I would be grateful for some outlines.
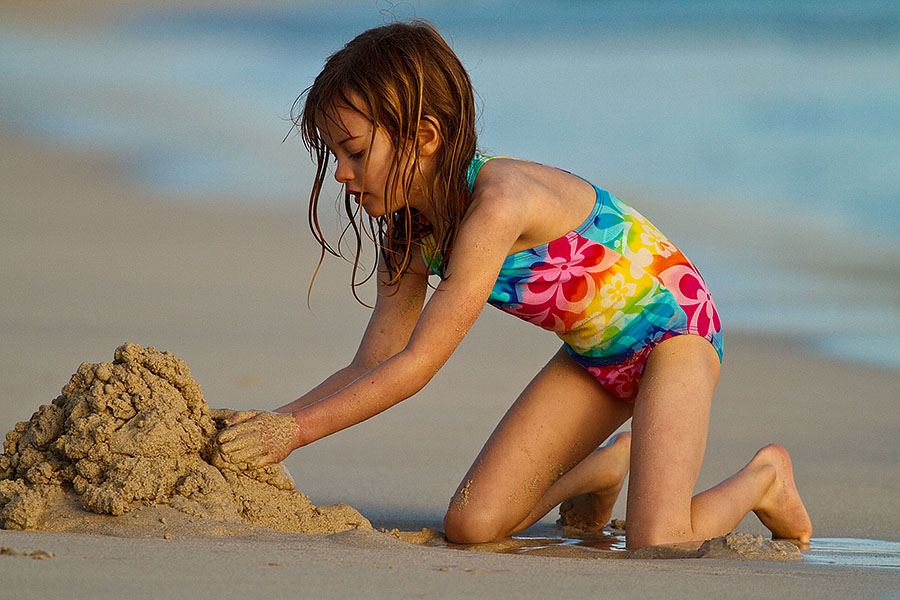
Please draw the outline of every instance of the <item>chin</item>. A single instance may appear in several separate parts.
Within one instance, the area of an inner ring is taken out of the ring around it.
[[[374,207],[369,207],[364,204],[362,207],[364,211],[369,217],[376,218],[384,216],[386,214],[383,206],[379,205]]]

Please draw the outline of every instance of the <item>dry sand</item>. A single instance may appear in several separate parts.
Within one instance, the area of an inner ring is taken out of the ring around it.
[[[126,339],[173,351],[189,365],[210,406],[240,408],[276,407],[307,389],[349,359],[368,313],[350,298],[345,265],[328,262],[306,309],[306,290],[316,258],[300,208],[292,214],[212,209],[171,202],[123,181],[110,157],[71,153],[0,130],[0,257],[0,434],[54,399],[81,362],[102,363]],[[897,569],[865,569],[792,562],[700,560],[596,560],[474,552],[410,545],[383,533],[357,530],[331,535],[290,534],[258,529],[191,529],[197,519],[169,506],[141,506],[123,516],[139,524],[129,538],[98,525],[79,533],[0,531],[0,596],[48,597],[65,588],[70,598],[192,596],[245,597],[252,594],[390,598],[513,596],[536,599],[550,595],[664,598],[787,596],[800,598],[895,597],[900,591]],[[792,341],[731,334],[713,413],[707,455],[698,486],[709,486],[740,467],[759,446],[775,440],[792,452],[798,484],[814,521],[814,537],[853,537],[900,541],[900,411],[896,411],[900,373],[856,365],[811,355]],[[444,508],[463,473],[511,400],[556,348],[555,339],[494,311],[486,311],[457,354],[421,395],[374,419],[295,453],[285,461],[298,485],[317,504],[350,503],[378,528],[439,528]],[[30,3],[4,3],[4,8],[53,28],[60,21],[29,10]],[[511,344],[520,350],[515,362],[484,364],[483,356],[501,356]],[[751,515],[739,528],[754,534],[766,533]],[[104,11],[111,3],[84,3],[85,11]],[[532,531],[543,536],[551,519]],[[624,517],[623,502],[613,516]]]

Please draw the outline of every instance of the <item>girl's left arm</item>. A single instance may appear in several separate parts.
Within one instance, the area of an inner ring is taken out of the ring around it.
[[[475,321],[486,303],[505,257],[521,231],[515,211],[506,211],[502,201],[482,202],[472,204],[463,222],[444,279],[434,292],[422,312],[405,348],[338,392],[294,413],[301,435],[300,443],[304,445],[369,418],[413,395],[424,387],[450,357]]]
[[[405,347],[340,390],[292,413],[293,422],[272,426],[284,429],[283,433],[272,432],[273,442],[283,445],[284,451],[246,458],[259,465],[279,460],[292,450],[370,418],[413,395],[425,386],[449,358],[473,324],[486,303],[505,257],[522,231],[523,216],[512,201],[505,200],[502,196],[488,199],[483,194],[473,201],[463,221],[443,280],[432,295],[421,314]],[[235,438],[240,425],[228,429],[228,438],[220,438],[223,453],[236,452],[244,456],[246,452]]]

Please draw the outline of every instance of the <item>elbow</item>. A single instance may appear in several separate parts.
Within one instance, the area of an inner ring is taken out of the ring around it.
[[[359,376],[378,367],[383,363],[393,358],[401,349],[378,348],[374,349],[360,350],[353,358],[347,368],[355,372]]]
[[[418,352],[408,347],[393,357],[401,363],[404,374],[403,378],[405,386],[408,386],[406,392],[407,397],[416,393],[426,386],[443,365],[446,359],[442,360],[437,360],[426,353]]]
[[[344,370],[350,373],[354,378],[359,377],[372,370],[378,367],[391,357],[389,356],[381,356],[373,354],[369,354],[363,356],[357,355]]]

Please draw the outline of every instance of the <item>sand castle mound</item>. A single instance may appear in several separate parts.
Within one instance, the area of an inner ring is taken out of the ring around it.
[[[294,482],[280,464],[249,470],[225,463],[218,457],[215,437],[230,411],[211,411],[185,363],[170,353],[127,343],[116,349],[113,363],[82,364],[51,405],[42,405],[28,422],[20,422],[7,434],[0,460],[0,528],[68,530],[91,514],[119,516],[132,512],[135,516],[148,507],[167,507],[167,514],[225,523],[266,527],[286,532],[329,533],[372,526],[362,515],[348,505],[314,506],[306,495],[294,489]]]

